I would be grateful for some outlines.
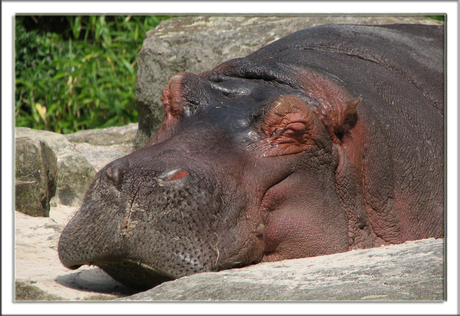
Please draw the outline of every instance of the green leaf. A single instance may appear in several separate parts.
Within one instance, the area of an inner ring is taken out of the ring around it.
[[[74,39],[78,40],[81,28],[81,16],[76,16],[74,19],[74,25],[72,26],[72,30],[74,38]]]
[[[135,75],[134,70],[134,69],[130,63],[126,60],[125,59],[121,59],[122,63],[124,64],[126,68],[129,72],[131,75]]]
[[[61,19],[69,25],[54,33],[46,31],[27,31],[23,24],[25,18],[18,15],[15,19],[15,121],[17,126],[26,126],[36,128],[46,128],[53,131],[68,133],[83,129],[124,124],[137,121],[134,96],[137,67],[135,63],[145,32],[154,28],[165,17],[139,16],[85,16],[62,16]],[[84,32],[84,40],[80,40],[81,32]],[[48,121],[44,124],[43,115]],[[46,20],[46,15],[39,18]]]

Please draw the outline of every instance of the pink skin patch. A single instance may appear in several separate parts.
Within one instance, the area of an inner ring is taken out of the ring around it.
[[[179,169],[175,169],[177,170],[173,170],[168,173],[163,177],[162,178],[163,181],[168,182],[178,180],[188,175],[189,173],[185,170]]]

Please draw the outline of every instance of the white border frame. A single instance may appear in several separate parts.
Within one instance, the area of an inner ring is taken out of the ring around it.
[[[458,81],[458,1],[316,1],[271,1],[267,2],[249,1],[245,2],[233,1],[224,2],[204,1],[125,1],[116,2],[84,1],[2,1],[2,230],[2,314],[35,314],[39,315],[72,314],[197,314],[201,315],[214,314],[341,314],[346,315],[377,314],[458,314],[458,205],[457,201],[458,127]],[[30,14],[50,13],[63,14],[160,14],[270,14],[399,14],[438,14],[447,13],[447,55],[448,59],[447,84],[447,198],[448,221],[447,226],[447,266],[448,270],[447,301],[443,303],[198,303],[76,303],[72,302],[60,303],[13,303],[13,236],[14,232],[13,191],[13,158],[14,104],[13,100],[14,66],[14,15],[19,13]]]

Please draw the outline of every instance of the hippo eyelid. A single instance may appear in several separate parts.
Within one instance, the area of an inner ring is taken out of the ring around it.
[[[189,173],[187,170],[181,169],[176,169],[169,171],[159,176],[158,179],[159,180],[163,183],[166,182],[171,182],[182,179],[183,178],[189,175]]]

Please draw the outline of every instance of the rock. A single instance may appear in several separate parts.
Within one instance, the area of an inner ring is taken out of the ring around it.
[[[93,179],[96,173],[95,169],[75,147],[63,135],[47,131],[41,131],[28,128],[15,128],[15,138],[25,137],[46,143],[53,152],[57,159],[57,167],[56,196],[53,198],[54,204],[60,204],[72,206],[76,206],[80,204],[87,188]]]
[[[58,182],[58,196],[59,200],[58,204],[61,204],[71,206],[77,206],[81,204],[85,193],[88,187],[94,178],[96,172],[94,167],[89,163],[87,159],[80,154],[76,154],[74,150],[70,153],[65,153],[63,152],[59,153],[58,164],[59,175]]]
[[[75,147],[95,169],[96,172],[103,168],[107,164],[119,158],[126,156],[134,150],[134,145],[123,144],[119,144],[108,146],[102,146],[94,145],[86,143],[76,143]]]
[[[72,134],[64,135],[68,140],[75,145],[75,148],[94,166],[96,171],[98,171],[110,162],[129,154],[135,150],[134,144],[134,140],[137,133],[137,123],[133,123],[125,126],[81,131]]]
[[[119,145],[126,145],[133,144],[137,131],[138,127],[138,123],[133,123],[124,126],[116,127],[112,127],[100,129],[85,130],[70,134],[64,135],[68,141],[75,144],[78,143],[88,143],[92,145],[104,146]]]
[[[60,301],[63,299],[58,296],[49,294],[37,287],[33,285],[33,282],[15,281],[15,300],[18,301]]]
[[[123,301],[441,301],[445,299],[444,287],[443,240],[427,239],[402,244],[362,250],[355,250],[343,253],[316,257],[258,264],[244,268],[197,274],[164,283],[150,290],[119,299]]]
[[[44,156],[53,155],[57,161],[57,172],[55,176],[56,194],[52,201],[53,205],[64,204],[62,205],[76,206],[80,205],[87,188],[92,181],[97,171],[110,162],[126,155],[135,150],[134,139],[137,132],[137,123],[119,127],[81,131],[73,134],[63,135],[47,131],[41,131],[28,128],[15,128],[16,146],[22,149],[18,139],[28,139],[29,143],[41,143],[49,149]],[[38,198],[31,198],[39,195],[36,185],[27,180],[16,177],[16,197],[23,201],[30,199],[30,204]],[[22,174],[30,174],[22,164],[16,164],[16,170]],[[25,161],[29,164],[33,163],[28,155]],[[39,164],[35,164],[33,168],[38,168]],[[36,203],[32,206],[28,208],[36,208]],[[40,168],[46,168],[42,163]]]
[[[57,178],[57,160],[55,155],[47,143],[40,140],[23,137],[16,138],[15,149],[15,209],[23,213],[33,216],[49,216],[50,204],[51,198],[55,195]]]
[[[243,57],[272,42],[284,36],[304,28],[322,24],[350,23],[359,24],[415,23],[434,24],[442,24],[442,22],[427,18],[412,16],[351,16],[347,15],[339,16],[294,16],[281,15],[277,16],[206,16],[198,17],[194,16],[175,18],[163,22],[154,30],[147,32],[143,45],[137,59],[138,69],[136,87],[136,105],[139,115],[139,128],[135,142],[137,147],[143,146],[157,130],[163,118],[163,106],[160,101],[163,88],[167,85],[169,78],[179,72],[186,71],[197,73],[210,70],[226,60],[239,57]]]

